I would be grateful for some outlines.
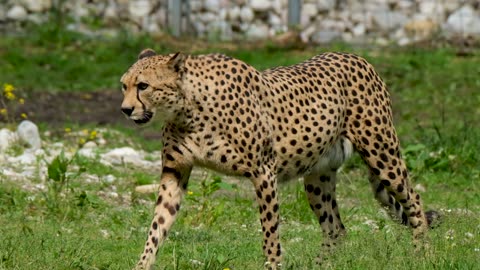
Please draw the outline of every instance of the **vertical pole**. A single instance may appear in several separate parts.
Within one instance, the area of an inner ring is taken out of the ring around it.
[[[170,0],[169,3],[169,15],[168,17],[169,27],[171,31],[173,36],[178,37],[180,36],[181,32],[181,27],[182,17],[181,19],[182,11],[182,2],[184,1],[174,0]]]
[[[294,28],[300,24],[301,4],[301,0],[288,0],[288,25],[289,29],[290,29]]]

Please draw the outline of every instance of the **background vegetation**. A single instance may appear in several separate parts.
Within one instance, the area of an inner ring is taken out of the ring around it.
[[[411,244],[410,231],[392,222],[381,212],[372,195],[366,179],[367,172],[357,156],[342,169],[338,190],[341,212],[349,233],[341,247],[322,267],[328,269],[477,269],[480,252],[480,155],[480,94],[480,51],[474,48],[468,56],[457,56],[456,48],[447,46],[397,48],[358,48],[340,44],[329,47],[282,48],[272,44],[253,45],[209,44],[190,40],[154,39],[144,36],[132,36],[125,33],[115,38],[91,38],[51,26],[32,29],[28,33],[0,38],[0,83],[8,83],[23,91],[27,102],[34,102],[37,95],[52,92],[91,92],[119,90],[119,77],[133,62],[141,48],[150,47],[163,54],[179,50],[192,53],[221,52],[237,57],[260,69],[299,62],[321,52],[335,50],[354,52],[368,59],[389,85],[393,97],[396,124],[414,184],[420,189],[426,208],[439,210],[443,215],[443,223],[429,234],[430,250],[429,254],[415,253]],[[134,265],[141,251],[156,195],[141,195],[134,192],[135,185],[157,182],[159,169],[148,171],[129,166],[111,167],[77,156],[70,159],[59,155],[47,179],[35,179],[34,183],[46,183],[47,189],[43,191],[24,189],[22,185],[0,174],[0,269],[129,269]],[[263,264],[260,227],[252,189],[247,181],[233,179],[210,172],[201,172],[194,175],[180,215],[159,255],[158,269],[260,269]],[[314,259],[318,254],[322,236],[316,221],[309,209],[300,179],[281,186],[282,239],[286,252],[284,269],[315,269]],[[151,151],[160,147],[157,141],[139,138],[131,127],[107,126],[107,148],[128,144]],[[78,141],[67,141],[63,127],[52,127],[48,123],[39,123],[42,131],[48,131],[55,135],[46,140],[64,140],[67,147],[77,147]],[[116,198],[102,196],[113,187],[120,196]],[[97,175],[100,181],[86,183],[84,175]],[[112,183],[105,180],[112,174],[116,180]],[[74,126],[80,130],[92,125]]]

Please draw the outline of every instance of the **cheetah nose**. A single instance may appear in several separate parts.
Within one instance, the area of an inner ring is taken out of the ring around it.
[[[134,107],[122,107],[121,110],[125,115],[130,116],[131,116],[132,113],[134,109]]]

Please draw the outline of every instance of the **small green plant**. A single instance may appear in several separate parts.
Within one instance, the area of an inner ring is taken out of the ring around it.
[[[68,182],[67,171],[70,164],[71,160],[67,159],[63,151],[59,155],[54,158],[48,165],[47,169],[48,175],[47,173],[48,180],[47,178],[48,190],[46,196],[46,201],[48,209],[55,212],[60,211],[61,207],[63,201],[61,197],[62,196],[62,192],[68,188]]]
[[[452,155],[449,155],[445,149],[441,148],[436,151],[431,151],[423,144],[413,144],[407,146],[403,151],[403,153],[407,163],[407,167],[413,172],[418,173],[426,170],[439,171],[449,170],[451,161],[456,157]]]
[[[192,223],[204,223],[208,225],[213,224],[224,211],[225,209],[225,205],[223,201],[217,201],[213,202],[212,198],[213,194],[220,190],[231,191],[235,190],[237,186],[224,182],[220,176],[215,176],[211,177],[207,176],[201,181],[200,185],[200,189],[198,193],[196,193],[193,191],[188,191],[187,195],[187,199],[193,202],[198,207],[198,211],[194,212],[196,213],[190,217]]]
[[[75,206],[95,205],[94,200],[84,191],[80,191],[79,194],[75,194],[74,190],[70,186],[70,182],[81,174],[87,170],[85,168],[81,167],[74,173],[69,172],[76,155],[69,159],[66,157],[63,151],[53,159],[47,166],[47,191],[45,194],[45,198],[48,210],[52,213],[61,215],[66,214]],[[73,196],[76,200],[70,200]]]

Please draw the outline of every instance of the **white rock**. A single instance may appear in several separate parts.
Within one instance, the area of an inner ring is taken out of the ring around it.
[[[447,13],[451,13],[458,9],[462,3],[462,2],[459,1],[443,0],[443,4],[442,2],[444,8]]]
[[[27,20],[34,23],[38,25],[39,24],[43,23],[48,20],[40,13],[36,13],[34,14],[30,14],[27,16]]]
[[[114,21],[119,19],[118,14],[118,8],[114,1],[109,1],[109,3],[104,12],[104,19],[107,21]]]
[[[342,33],[334,30],[322,30],[314,33],[311,37],[312,42],[319,44],[322,44],[331,42],[340,37]]]
[[[158,23],[154,22],[151,22],[147,24],[145,28],[145,31],[152,34],[158,34],[162,33],[161,27],[160,27]]]
[[[13,20],[17,20],[22,21],[26,19],[27,17],[27,12],[24,7],[23,7],[19,5],[15,5],[7,11],[7,18]]]
[[[240,16],[241,10],[239,6],[235,6],[228,10],[228,16],[229,20],[234,21],[236,21],[240,19]]]
[[[393,11],[389,11],[379,10],[381,11],[373,12],[373,20],[376,25],[381,29],[379,30],[388,31],[389,31],[396,28],[401,27],[407,22],[408,18],[403,14],[398,12]]]
[[[24,178],[30,179],[35,177],[36,175],[37,177],[37,170],[36,166],[26,166],[22,168],[22,171],[20,175]],[[29,164],[34,164],[34,162],[33,162]]]
[[[4,128],[0,130],[0,152],[5,150],[12,146],[12,145],[17,139],[18,138],[15,132],[10,131],[9,129]]]
[[[277,15],[273,13],[271,13],[269,14],[268,23],[272,26],[279,26],[283,25],[283,23],[280,17]]]
[[[356,25],[352,28],[352,31],[351,31],[353,35],[357,37],[359,36],[363,36],[366,32],[366,28],[364,24],[360,23]]]
[[[343,32],[346,28],[346,26],[344,22],[343,21],[328,19],[324,19],[319,22],[320,29],[321,29],[336,30],[334,31]]]
[[[217,20],[219,21],[214,21],[208,24],[207,27],[209,29],[208,38],[212,40],[218,39],[219,38],[222,40],[231,40],[233,34],[231,30],[232,29],[230,23],[226,21],[222,20]]]
[[[414,188],[415,190],[416,191],[421,193],[426,192],[426,188],[421,184],[416,184]]]
[[[316,30],[315,26],[313,25],[311,25],[304,29],[300,34],[300,37],[302,41],[302,42],[307,43],[310,41],[310,38]]]
[[[402,38],[398,39],[397,44],[400,46],[405,46],[411,44],[411,42],[412,42],[410,38],[406,37],[400,37]]]
[[[43,149],[38,149],[34,151],[33,150],[34,155],[38,157],[42,157],[45,156],[46,153],[45,152]]]
[[[409,0],[401,0],[397,2],[397,5],[399,9],[402,9],[407,10],[413,7],[415,3],[413,1]]]
[[[419,2],[419,8],[420,13],[429,14],[436,14],[443,13],[443,5],[437,1],[435,0],[421,0],[423,1]]]
[[[256,23],[251,25],[249,29],[247,30],[246,35],[248,38],[253,39],[264,39],[268,37],[269,35],[269,28],[267,25],[260,22],[258,22]]]
[[[274,1],[272,4],[272,8],[274,12],[274,13],[278,14],[282,14],[284,12],[288,12],[288,10],[286,6],[287,2],[285,1]]]
[[[15,157],[12,157],[8,158],[9,162],[12,164],[24,164],[22,165],[30,164],[35,164],[37,159],[34,153],[32,152],[25,151],[23,154]]]
[[[148,184],[150,185],[145,185],[137,186],[135,189],[136,192],[141,193],[155,193],[159,191],[160,185],[158,184]]]
[[[473,8],[469,5],[465,5],[453,13],[448,17],[447,21],[443,27],[447,32],[459,34],[467,34],[465,35],[474,34],[472,35],[480,34],[480,17]]]
[[[110,193],[109,191],[107,195],[112,198],[118,198],[119,196],[117,192],[115,192],[111,191]]]
[[[254,14],[253,10],[249,7],[248,6],[244,6],[243,8],[242,6],[240,13],[240,17],[243,23],[244,22],[251,22],[254,18]]]
[[[83,149],[79,149],[77,153],[79,155],[87,158],[94,159],[96,156],[96,152],[94,148],[81,148]]]
[[[107,143],[107,141],[103,138],[98,138],[97,141],[99,145],[106,145]]]
[[[217,12],[219,10],[220,6],[220,0],[206,0],[204,6],[206,10],[213,12]]]
[[[17,134],[20,139],[30,145],[31,149],[36,150],[41,148],[41,139],[39,134],[38,127],[32,122],[28,120],[24,120],[18,125],[17,130]]]
[[[250,5],[249,5],[253,10],[258,11],[266,11],[272,8],[272,2],[268,0],[250,0]]]
[[[375,44],[379,45],[380,46],[388,46],[390,44],[389,40],[383,37],[379,37],[374,40]]]
[[[206,27],[204,23],[198,20],[194,21],[192,23],[196,33],[197,33],[201,36],[203,36],[203,35],[206,31]]]
[[[150,1],[146,0],[138,0],[134,1],[130,1],[129,4],[128,9],[131,16],[137,18],[141,18],[148,15],[152,9],[152,5]]]
[[[319,11],[330,11],[334,9],[335,8],[335,4],[336,0],[317,0],[317,4],[316,5]]]
[[[75,1],[72,3],[74,3],[72,7],[71,8],[71,12],[72,16],[77,22],[81,20],[81,18],[88,17],[90,13],[88,8],[84,3]]]
[[[97,148],[97,144],[93,141],[89,141],[85,143],[82,148],[86,149],[88,148],[92,149],[93,148]]]
[[[60,149],[64,147],[64,143],[62,142],[56,142],[50,145],[50,146],[57,149]]]
[[[218,14],[212,13],[214,12],[204,12],[206,13],[201,13],[199,16],[199,20],[202,22],[207,23],[215,21],[217,21]]]
[[[318,11],[317,9],[317,5],[313,3],[306,3],[304,4],[303,4],[301,12],[301,17],[306,17],[309,19],[317,15]]]
[[[202,8],[202,1],[200,0],[189,0],[190,11],[193,12],[197,12],[201,10]]]
[[[221,8],[218,12],[217,22],[219,20],[223,22],[224,23],[228,23],[226,22],[228,15],[228,10],[224,8]]]
[[[20,174],[11,169],[7,168],[2,168],[1,170],[0,168],[0,173],[8,179],[12,179],[12,178],[16,179],[19,178]]]
[[[304,28],[307,28],[312,22],[312,18],[311,20],[310,16],[300,16],[300,28],[306,29]]]
[[[116,180],[116,177],[114,175],[108,174],[110,175],[106,175],[104,178],[104,181],[111,184],[112,183]]]
[[[365,24],[369,17],[368,16],[366,13],[356,12],[352,12],[354,13],[350,13],[350,19],[353,24],[360,23]]]
[[[354,42],[354,38],[352,33],[348,32],[343,32],[341,35],[341,36],[342,41],[349,42],[347,43]]]
[[[143,160],[143,158],[141,154],[132,148],[128,147],[122,147],[124,148],[120,148],[114,149],[102,155],[101,156],[101,161],[104,162],[114,165],[122,165],[125,163],[137,164],[141,164]]]
[[[367,220],[362,223],[366,225],[369,227],[373,230],[375,230],[375,231],[379,229],[379,227],[377,223],[375,221],[371,220]]]
[[[22,0],[22,2],[24,6],[28,11],[35,12],[40,12],[44,11],[48,9],[52,6],[52,1],[50,0]]]
[[[242,37],[244,32],[245,33],[249,28],[250,26],[250,23],[242,23],[244,22],[240,23],[238,26],[239,28],[239,32],[242,33]]]

